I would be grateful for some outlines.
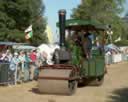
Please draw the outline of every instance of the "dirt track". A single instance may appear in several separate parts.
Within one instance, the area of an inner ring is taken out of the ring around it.
[[[111,65],[106,68],[108,68],[108,72],[105,77],[105,81],[103,85],[99,87],[88,86],[80,88],[77,89],[76,93],[72,96],[68,96],[50,95],[45,95],[39,94],[37,89],[36,86],[36,82],[32,82],[20,85],[9,87],[0,87],[0,102],[128,102],[128,62],[121,62],[123,63],[115,64]]]

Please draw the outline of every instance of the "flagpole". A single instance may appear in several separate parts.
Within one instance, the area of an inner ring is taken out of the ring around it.
[[[31,44],[30,40],[25,38],[25,42],[28,44]],[[27,35],[27,33],[24,34]]]

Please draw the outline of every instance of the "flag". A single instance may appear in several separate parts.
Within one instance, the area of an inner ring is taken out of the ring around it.
[[[30,25],[27,29],[26,28],[24,32],[26,33],[32,31],[32,25]]]
[[[45,32],[46,32],[48,39],[49,43],[52,43],[53,42],[53,38],[52,34],[53,36],[52,31],[50,27],[50,26],[47,25],[46,28]]]
[[[116,42],[121,41],[121,37],[119,37],[114,41]]]
[[[30,32],[27,32],[25,36],[26,39],[30,39],[31,38],[33,34],[31,30]]]
[[[26,39],[30,39],[33,35],[32,29],[32,25],[31,25],[24,31],[25,33],[25,37]]]

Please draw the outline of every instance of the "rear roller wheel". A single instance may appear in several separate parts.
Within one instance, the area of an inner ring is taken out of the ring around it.
[[[71,95],[75,93],[77,88],[77,81],[73,80],[74,81],[69,81],[68,88],[69,86],[69,90],[68,95]]]
[[[96,80],[96,85],[98,86],[102,85],[104,81],[104,77],[98,77]]]
[[[99,76],[101,77],[98,77],[94,79],[92,79],[89,83],[89,85],[95,86],[99,86],[103,84],[104,80],[104,76]]]
[[[79,78],[78,85],[80,87],[86,86],[88,82],[86,78],[81,78],[80,80]]]

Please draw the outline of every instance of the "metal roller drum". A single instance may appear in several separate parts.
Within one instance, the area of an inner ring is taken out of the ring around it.
[[[63,69],[45,69],[41,70],[39,74],[38,85],[39,90],[41,93],[52,94],[65,94],[70,95],[74,93],[77,87],[77,83],[76,80],[70,80],[72,76],[72,70],[70,69],[65,69],[67,70]]]

